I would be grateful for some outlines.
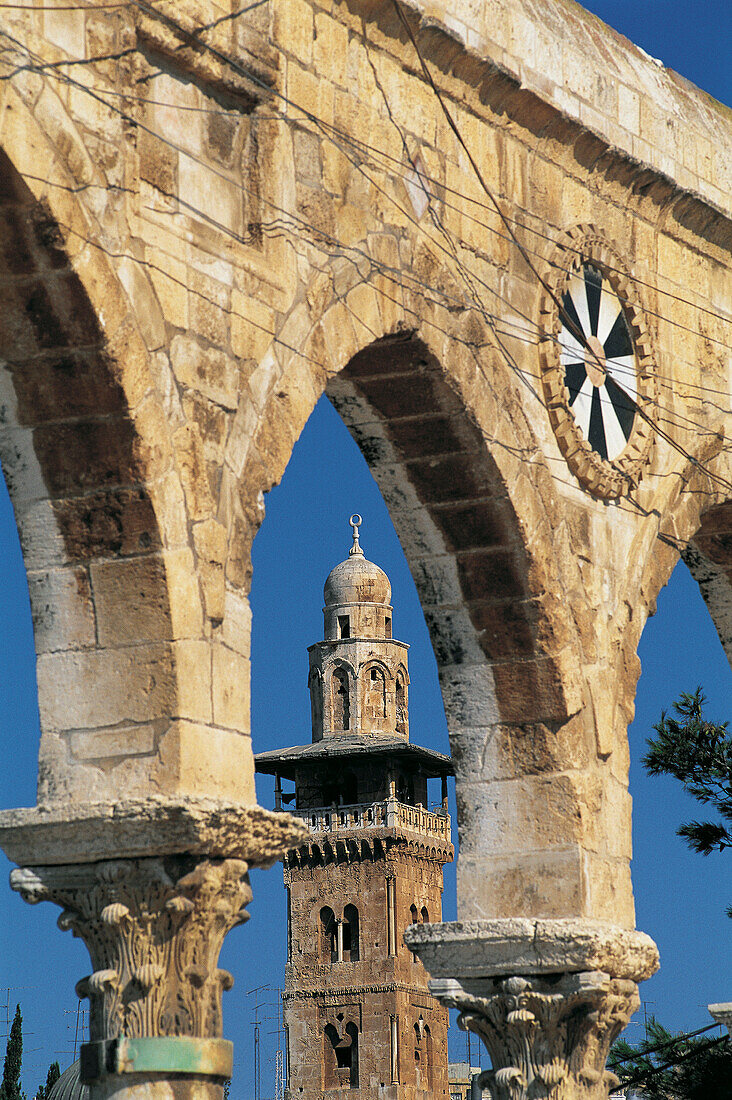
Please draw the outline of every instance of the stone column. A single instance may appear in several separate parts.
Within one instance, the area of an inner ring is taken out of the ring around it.
[[[460,1010],[459,1025],[481,1037],[491,1058],[492,1068],[481,1076],[481,1087],[489,1089],[494,1100],[533,1100],[541,1096],[557,1100],[604,1100],[618,1079],[604,1067],[610,1046],[639,1004],[637,984],[658,969],[658,950],[647,935],[603,922],[578,919],[546,920],[517,919],[411,926],[403,937],[431,974],[430,990],[444,1005]]]
[[[268,865],[304,836],[305,828],[293,817],[215,800],[190,799],[184,803],[160,798],[108,805],[76,806],[67,811],[38,808],[0,813],[0,842],[11,858],[24,865],[11,871],[11,885],[30,904],[48,900],[62,907],[58,925],[83,939],[91,955],[92,973],[77,982],[77,994],[90,1000],[90,1036],[81,1049],[81,1079],[91,1086],[91,1100],[222,1100],[224,1081],[231,1076],[233,1044],[222,1037],[222,993],[234,983],[231,974],[218,968],[218,955],[228,930],[248,919],[246,907],[252,898],[248,867]]]

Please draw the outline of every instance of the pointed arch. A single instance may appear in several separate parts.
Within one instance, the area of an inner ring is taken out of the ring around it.
[[[728,659],[732,662],[732,498],[704,472],[706,467],[723,479],[730,478],[729,462],[716,446],[701,446],[691,460],[681,459],[657,496],[658,522],[642,528],[629,556],[630,568],[617,606],[626,613],[617,615],[614,623],[616,635],[611,641],[614,649],[623,655],[623,666],[613,680],[618,706],[622,708],[617,724],[628,725],[633,719],[635,693],[640,671],[637,649],[648,616],[654,614],[659,592],[667,583],[679,559],[683,559],[698,584]]]
[[[615,920],[618,900],[590,883],[614,875],[619,859],[608,843],[598,851],[581,812],[588,781],[612,786],[613,775],[598,777],[599,755],[593,743],[596,715],[586,702],[584,672],[588,657],[579,643],[587,594],[571,534],[513,375],[496,350],[490,333],[475,314],[456,315],[405,290],[410,310],[357,335],[342,300],[311,309],[303,303],[283,322],[289,349],[273,342],[260,367],[268,383],[239,482],[248,497],[270,488],[283,474],[292,446],[320,394],[326,392],[366,457],[393,519],[415,582],[435,651],[455,763],[461,857],[458,872],[459,913],[463,919],[518,915],[583,915]],[[532,801],[557,796],[554,776],[561,776],[563,805],[573,805],[570,836],[556,814],[538,838],[529,820]],[[248,583],[245,551],[262,513],[251,507],[254,524],[236,536],[238,566],[226,576],[231,585]],[[487,806],[501,805],[501,828],[489,829]],[[524,747],[536,742],[542,765],[533,771]],[[615,814],[611,797],[603,801],[602,815]],[[530,879],[532,888],[515,888],[516,876]],[[372,288],[359,283],[359,292],[369,298]],[[537,879],[532,865],[538,861],[544,873]],[[618,889],[630,895],[629,877]]]

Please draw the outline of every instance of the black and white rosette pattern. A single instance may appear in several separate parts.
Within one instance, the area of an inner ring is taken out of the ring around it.
[[[548,266],[540,308],[542,385],[547,411],[561,452],[581,485],[597,497],[610,500],[626,494],[637,485],[649,463],[655,434],[656,404],[655,358],[648,316],[641,303],[641,287],[633,279],[618,252],[597,228],[584,224],[566,232],[559,241]]]
[[[560,356],[569,397],[569,405],[581,432],[600,457],[611,461],[621,454],[630,438],[636,414],[638,393],[635,350],[630,328],[620,301],[607,280],[597,268],[587,263],[580,272],[571,276],[563,298],[565,318],[560,328]],[[575,333],[585,338],[582,345]]]

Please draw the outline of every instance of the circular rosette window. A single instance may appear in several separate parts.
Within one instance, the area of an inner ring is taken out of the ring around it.
[[[650,457],[654,434],[655,380],[651,338],[637,291],[619,256],[596,230],[584,228],[566,235],[552,266],[542,307],[542,382],[552,425],[566,460],[582,485],[598,497],[609,499],[621,496],[637,484]]]

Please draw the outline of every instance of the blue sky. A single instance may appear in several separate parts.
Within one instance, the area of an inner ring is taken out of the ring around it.
[[[323,400],[303,433],[281,485],[267,497],[267,518],[254,544],[253,731],[256,750],[307,741],[309,737],[306,646],[322,636],[322,584],[330,568],[345,555],[349,543],[347,518],[353,510],[363,513],[362,541],[367,555],[387,570],[393,583],[394,635],[410,643],[410,720],[413,740],[447,751],[447,734],[431,648],[411,578],[382,499],[361,456],[333,409]],[[696,1028],[708,1022],[706,1003],[732,998],[729,949],[732,925],[723,910],[732,900],[729,856],[697,857],[674,835],[678,823],[696,815],[697,807],[671,780],[647,778],[638,764],[652,725],[680,692],[702,684],[709,698],[709,717],[730,718],[732,675],[698,590],[684,568],[679,566],[644,632],[640,651],[643,667],[636,703],[636,718],[629,731],[632,756],[631,787],[634,799],[634,882],[638,927],[652,935],[661,949],[662,969],[641,991],[647,1007],[672,1028]],[[77,1007],[73,983],[90,969],[84,946],[54,926],[59,911],[49,904],[28,907],[7,888],[8,863],[0,859],[0,1036],[4,1031],[5,1001],[12,1017],[16,1001],[21,1000],[26,1023],[25,1087],[32,1095],[54,1057],[66,1065],[72,1059]],[[33,805],[35,796],[38,721],[31,622],[24,571],[11,511],[3,485],[0,492],[0,559],[3,563],[4,630],[0,635],[0,721],[7,756],[0,774],[0,806]],[[253,987],[268,985],[262,1023],[262,1098],[273,1095],[276,1017],[275,990],[284,978],[284,897],[280,868],[254,873],[250,923],[228,936],[220,963],[235,973],[236,987],[224,998],[225,1034],[236,1042],[236,1098],[251,1096]],[[728,0],[628,2],[597,1],[586,6],[668,65],[724,101],[732,99],[729,58],[732,41],[732,6]],[[275,648],[285,690],[273,696],[264,686]],[[455,916],[454,868],[447,868],[444,907],[446,920]],[[451,1030],[452,1057],[465,1057],[465,1036]],[[261,780],[260,801],[271,806],[271,780]],[[301,580],[288,584],[294,570]]]

